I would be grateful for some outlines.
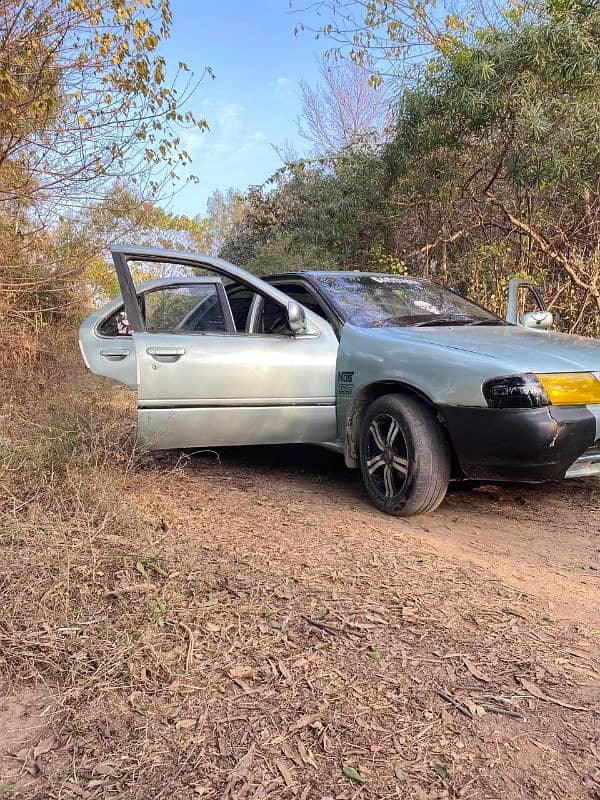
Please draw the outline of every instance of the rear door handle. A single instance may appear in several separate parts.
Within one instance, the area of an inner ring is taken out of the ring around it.
[[[122,360],[130,354],[130,350],[126,348],[111,348],[107,349],[100,349],[100,355],[111,361]]]

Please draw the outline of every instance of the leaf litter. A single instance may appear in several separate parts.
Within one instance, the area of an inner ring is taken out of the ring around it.
[[[403,526],[367,511],[355,512],[347,496],[332,496],[323,484],[291,480],[283,473],[222,463],[168,467],[160,461],[132,479],[122,503],[137,514],[135,523],[114,529],[49,524],[34,542],[26,523],[13,520],[2,538],[5,608],[17,609],[0,624],[0,660],[5,692],[27,691],[33,682],[47,687],[45,729],[17,747],[26,761],[18,762],[8,744],[0,756],[13,797],[35,800],[62,798],[213,798],[221,800],[285,798],[350,800],[358,791],[370,797],[443,798],[582,798],[599,789],[592,741],[597,728],[598,641],[575,627],[549,619],[537,602],[472,567],[440,557]],[[252,477],[252,496],[243,485]]]

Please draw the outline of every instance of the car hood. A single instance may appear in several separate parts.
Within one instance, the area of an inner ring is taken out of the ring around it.
[[[490,327],[458,326],[451,327],[408,329],[401,329],[403,335],[439,346],[492,357],[505,363],[508,372],[533,372],[600,371],[600,340],[560,333],[536,331],[518,326],[496,326]]]

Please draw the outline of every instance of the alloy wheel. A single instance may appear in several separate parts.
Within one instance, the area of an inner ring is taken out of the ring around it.
[[[406,442],[398,421],[392,416],[388,414],[380,414],[371,421],[368,431],[367,456],[366,464],[367,472],[373,484],[379,493],[387,499],[397,496],[405,485],[408,475],[408,459]]]

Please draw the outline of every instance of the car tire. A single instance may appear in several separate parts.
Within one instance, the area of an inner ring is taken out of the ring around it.
[[[376,399],[366,411],[361,428],[359,448],[362,477],[370,498],[379,509],[391,515],[407,517],[431,512],[442,502],[448,488],[451,470],[451,455],[447,439],[434,414],[430,408],[413,396],[401,394],[389,394]]]

